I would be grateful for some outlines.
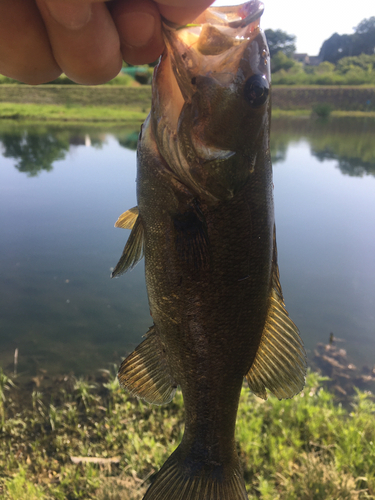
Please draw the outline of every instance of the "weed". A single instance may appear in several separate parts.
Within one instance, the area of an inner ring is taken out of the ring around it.
[[[73,388],[77,402],[83,405],[86,410],[89,408],[92,403],[98,401],[98,397],[92,393],[92,389],[96,388],[96,384],[90,384],[82,378],[75,380]]]
[[[5,414],[5,404],[7,401],[7,395],[11,389],[15,387],[15,385],[11,378],[6,375],[3,371],[1,367],[0,368],[0,431],[4,424]]]
[[[5,500],[42,500],[46,498],[42,489],[37,485],[27,479],[25,470],[21,466],[18,471],[14,475],[11,479],[6,480],[5,485]]]
[[[77,499],[118,500],[122,498],[141,500],[148,485],[147,479],[155,473],[181,440],[183,431],[183,397],[179,391],[168,407],[152,407],[129,396],[119,387],[114,370],[102,370],[94,382],[83,379],[61,378],[50,387],[42,387],[28,398],[8,381],[4,406],[4,423],[0,432],[0,491],[6,500],[25,499]],[[291,400],[279,401],[273,397],[264,402],[250,393],[246,387],[242,390],[237,422],[237,440],[250,500],[322,500],[327,498],[354,499],[375,498],[375,404],[370,393],[358,392],[349,411],[334,403],[334,397],[323,388],[324,379],[315,373],[309,373],[304,391]],[[86,457],[86,462],[74,464],[71,457]],[[98,460],[92,464],[89,457],[100,458],[119,458],[112,460]]]

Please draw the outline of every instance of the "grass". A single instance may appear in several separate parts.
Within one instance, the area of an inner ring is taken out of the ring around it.
[[[299,109],[287,110],[273,107],[272,112],[272,117],[275,118],[289,118],[287,117],[294,118],[309,118],[310,116],[315,114],[319,116],[313,109]],[[375,118],[375,111],[360,111],[338,110],[331,110],[329,116],[335,117],[370,118]]]
[[[95,499],[100,500],[141,499],[148,484],[148,478],[153,475],[180,441],[183,431],[183,398],[179,392],[172,403],[165,407],[152,407],[132,398],[120,388],[113,372],[103,370],[97,378],[89,380],[62,376],[48,386],[37,389],[27,385],[14,387],[15,380],[1,372],[2,418],[0,426],[0,496],[6,500],[39,499]],[[244,387],[241,397],[237,425],[238,446],[250,499],[278,500],[362,499],[375,497],[375,404],[370,393],[358,392],[349,410],[334,403],[334,396],[324,389],[322,377],[314,373],[309,373],[305,390],[293,399],[281,402],[271,396],[267,402],[260,401]],[[113,463],[73,463],[71,457],[115,458]]]
[[[32,104],[4,103],[0,103],[0,120],[10,120],[26,122],[48,122],[63,123],[67,122],[74,123],[101,123],[105,124],[128,123],[140,123],[145,120],[149,111],[149,106],[130,106],[126,105],[122,106],[82,106],[74,104],[58,105]],[[308,117],[312,114],[312,109],[302,109],[288,110],[273,108],[272,113],[274,118],[285,117]],[[337,110],[330,113],[331,116],[362,117],[375,117],[375,112],[349,111],[341,111]]]
[[[136,106],[132,107],[126,106],[82,106],[70,104],[62,105],[21,104],[15,103],[0,103],[0,119],[26,120],[41,121],[49,121],[64,122],[68,121],[77,122],[91,122],[93,121],[105,123],[110,122],[142,122],[147,116],[149,109],[142,106]]]

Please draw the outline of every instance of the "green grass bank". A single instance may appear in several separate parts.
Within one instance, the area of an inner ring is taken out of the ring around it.
[[[177,393],[172,403],[163,407],[147,405],[129,396],[120,388],[113,372],[105,370],[90,379],[77,379],[72,376],[62,376],[53,380],[42,374],[28,383],[21,385],[0,370],[0,497],[6,500],[72,500],[79,499],[116,500],[141,499],[154,474],[180,441],[183,433],[183,406],[181,393]],[[291,400],[279,401],[273,397],[264,402],[251,394],[245,386],[242,392],[237,423],[237,443],[250,500],[334,500],[375,499],[375,403],[370,393],[358,392],[348,410],[335,402],[334,397],[324,388],[322,377],[310,371],[305,389]]]
[[[151,86],[147,85],[136,87],[129,87],[118,85],[86,86],[82,85],[42,85],[38,86],[20,85],[0,85],[0,103],[36,104],[43,105],[83,106],[125,106],[136,107],[149,106],[151,99]]]
[[[144,121],[149,111],[149,106],[96,106],[88,105],[86,106],[78,105],[24,104],[18,103],[0,103],[0,120],[11,120],[21,122],[57,122],[82,123],[88,123],[113,124],[126,122],[126,124],[137,123],[138,125]]]

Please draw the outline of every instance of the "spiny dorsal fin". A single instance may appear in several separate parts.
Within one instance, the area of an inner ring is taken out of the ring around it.
[[[156,334],[154,325],[147,333],[147,338],[122,362],[118,375],[119,381],[130,393],[150,403],[160,405],[169,403],[172,399],[175,393],[177,386],[169,372],[168,365]]]
[[[139,214],[139,211],[137,206],[128,210],[121,215],[120,216],[117,220],[115,224],[115,227],[127,229],[133,229],[133,227]]]
[[[306,353],[296,325],[290,318],[284,304],[279,277],[279,272],[277,264],[276,241],[274,237],[274,250],[272,282],[269,304],[268,314],[258,350],[254,361],[246,377],[250,390],[263,399],[267,399],[266,387],[279,399],[291,398],[303,389],[305,383],[306,367]]]
[[[138,216],[135,222],[131,233],[125,246],[121,257],[114,270],[111,275],[112,278],[120,275],[126,272],[129,268],[131,269],[142,259],[144,252],[144,230],[142,222],[139,216]]]

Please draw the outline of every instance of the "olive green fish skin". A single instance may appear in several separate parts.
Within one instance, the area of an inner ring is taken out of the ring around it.
[[[233,456],[235,423],[239,396],[244,377],[250,368],[258,348],[267,312],[267,301],[270,290],[274,225],[271,166],[269,152],[267,119],[261,134],[258,130],[258,154],[253,172],[243,187],[230,199],[210,206],[177,182],[167,182],[171,176],[170,169],[158,152],[149,121],[144,125],[139,150],[137,185],[138,189],[139,211],[145,231],[145,256],[146,280],[151,312],[157,333],[163,345],[173,378],[182,390],[186,412],[186,428],[182,446],[207,450],[207,460],[220,463]],[[174,222],[180,215],[193,210],[197,203],[207,226],[208,261],[201,266],[191,260],[181,258],[175,243],[179,236]]]

